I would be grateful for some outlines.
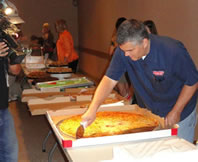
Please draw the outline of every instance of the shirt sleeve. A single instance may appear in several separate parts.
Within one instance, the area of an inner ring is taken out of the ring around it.
[[[58,48],[57,46],[58,52],[58,54],[62,59],[67,58],[71,55],[72,51],[72,47],[68,36],[67,35],[63,35],[65,36],[62,36],[58,42]]]
[[[183,80],[185,85],[191,86],[195,84],[198,80],[198,72],[196,67],[190,55],[182,43],[180,41],[179,45],[179,49],[176,56],[175,61],[174,67],[175,75],[181,79],[182,80]]]
[[[62,47],[64,51],[64,56],[67,58],[71,55],[72,51],[72,47],[70,41],[68,37],[63,37],[63,43]]]
[[[118,80],[117,81],[121,78],[122,74],[126,71],[126,65],[125,61],[124,63],[125,59],[124,53],[118,46],[115,51],[109,66],[107,70],[105,75],[114,80]]]

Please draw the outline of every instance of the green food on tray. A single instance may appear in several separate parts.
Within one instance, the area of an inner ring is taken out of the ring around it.
[[[40,88],[46,88],[61,87],[73,85],[79,85],[89,83],[89,81],[85,78],[79,78],[81,79],[66,80],[61,80],[45,83],[41,83],[37,86]]]

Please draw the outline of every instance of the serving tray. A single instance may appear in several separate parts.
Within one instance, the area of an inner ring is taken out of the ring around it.
[[[47,73],[52,74],[63,74],[72,73],[72,69],[67,67],[55,67],[53,68],[48,68],[46,71]]]
[[[90,86],[94,85],[94,83],[85,77],[81,77],[79,78],[65,79],[54,81],[44,82],[40,83],[40,82],[36,84],[36,89],[42,90],[50,88],[74,88],[86,86]]]

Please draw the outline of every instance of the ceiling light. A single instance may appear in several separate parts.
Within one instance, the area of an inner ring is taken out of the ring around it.
[[[10,15],[14,13],[12,12],[14,12],[12,8],[8,7],[7,8],[6,7],[4,11],[5,15]]]
[[[24,23],[24,20],[21,19],[18,14],[18,11],[15,5],[8,0],[0,0],[0,11],[1,9],[3,13],[8,20],[13,24],[19,24]]]

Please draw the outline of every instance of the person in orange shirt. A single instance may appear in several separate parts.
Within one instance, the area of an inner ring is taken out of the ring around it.
[[[61,19],[56,21],[55,26],[57,32],[59,36],[58,35],[58,39],[56,43],[57,51],[57,55],[58,61],[63,62],[67,62],[69,67],[72,68],[73,72],[76,72],[79,56],[78,55],[74,48],[74,45],[72,36],[68,30],[67,29],[67,24],[65,20]]]

